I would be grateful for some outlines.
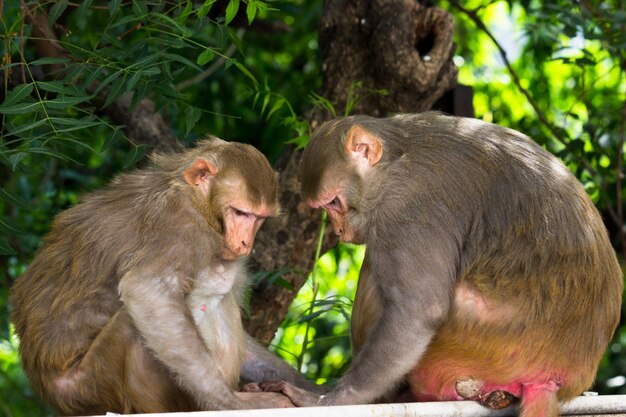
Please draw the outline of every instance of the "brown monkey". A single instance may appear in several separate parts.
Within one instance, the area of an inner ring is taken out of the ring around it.
[[[476,120],[427,113],[379,119],[359,115],[326,123],[318,130],[303,153],[301,165],[302,195],[311,206],[326,209],[336,233],[346,242],[367,243],[367,253],[354,305],[352,328],[356,350],[351,367],[329,394],[318,396],[284,383],[268,384],[265,389],[281,389],[298,405],[354,404],[372,402],[392,390],[408,374],[412,392],[419,400],[442,400],[477,399],[488,405],[498,406],[492,395],[520,397],[523,417],[558,416],[560,400],[569,400],[592,384],[598,364],[618,322],[623,284],[621,272],[602,220],[579,182],[560,161],[519,132]]]
[[[155,157],[153,167],[117,177],[106,189],[87,196],[84,201],[57,216],[40,252],[12,290],[12,318],[21,341],[20,349],[22,364],[35,391],[64,414],[142,413],[210,409],[233,409],[289,406],[289,399],[279,394],[237,392],[240,380],[287,379],[303,387],[308,385],[293,370],[244,334],[240,316],[240,303],[246,282],[245,257],[250,253],[257,231],[266,218],[278,214],[277,177],[262,154],[250,146],[212,138],[181,154]]]

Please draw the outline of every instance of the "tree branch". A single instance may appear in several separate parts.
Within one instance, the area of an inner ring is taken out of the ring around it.
[[[538,105],[527,90],[521,84],[520,79],[507,57],[506,52],[480,18],[475,11],[469,10],[460,5],[457,0],[451,0],[449,3],[467,15],[476,25],[480,29],[489,37],[498,50],[500,55],[513,79],[514,82],[519,91],[525,96],[537,115],[539,119],[550,131],[553,135],[560,143],[569,148],[569,144],[555,125],[549,121],[544,113],[540,110]],[[580,163],[589,171],[592,176],[597,176],[597,172],[589,163],[589,162],[577,154],[575,154]]]
[[[479,17],[475,11],[467,9],[460,5],[457,0],[451,0],[450,4],[466,14],[476,25],[480,29],[489,37],[497,48],[501,57],[513,79],[514,83],[518,89],[527,99],[529,103],[533,108],[539,119],[549,130],[556,139],[567,148],[570,149],[570,143],[563,137],[559,128],[549,121],[544,113],[539,109],[538,105],[527,90],[522,85],[519,77],[506,56],[506,52]],[[579,164],[585,168],[592,176],[599,180],[599,187],[606,192],[610,191],[608,185],[586,159],[577,152],[570,152],[574,155]],[[617,224],[624,223],[619,215],[611,205],[606,205],[608,213]]]

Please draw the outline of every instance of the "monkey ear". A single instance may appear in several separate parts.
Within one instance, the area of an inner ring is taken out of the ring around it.
[[[218,168],[211,163],[203,159],[198,159],[191,167],[186,169],[183,174],[186,182],[190,185],[199,187],[200,191],[205,195],[208,194],[211,178],[215,176],[218,172]]]
[[[375,135],[358,125],[351,127],[346,136],[344,147],[346,152],[350,158],[357,160],[358,163],[362,163],[367,162],[367,166],[374,166],[382,158],[383,148],[381,140]]]

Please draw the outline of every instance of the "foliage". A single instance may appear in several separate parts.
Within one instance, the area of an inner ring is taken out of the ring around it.
[[[358,278],[358,273],[365,251],[363,246],[341,244],[321,257],[305,286],[300,291],[281,327],[272,343],[273,350],[311,379],[319,383],[334,383],[350,364],[350,315]]]

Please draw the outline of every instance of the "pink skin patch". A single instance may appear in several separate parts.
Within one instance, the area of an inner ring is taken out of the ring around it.
[[[205,304],[203,304],[200,306],[200,310],[203,312],[206,312],[207,308]]]
[[[517,381],[509,383],[485,383],[476,397],[470,398],[463,398],[457,393],[455,388],[449,385],[442,387],[436,393],[432,392],[413,392],[414,397],[418,402],[433,401],[456,401],[469,399],[470,400],[479,400],[488,396],[495,391],[505,391],[517,397],[522,399],[523,404],[528,404],[532,405],[535,402],[540,402],[547,395],[551,395],[555,393],[559,390],[561,384],[558,380],[550,379],[547,380],[538,375],[534,382],[532,378],[525,378],[524,381]]]

